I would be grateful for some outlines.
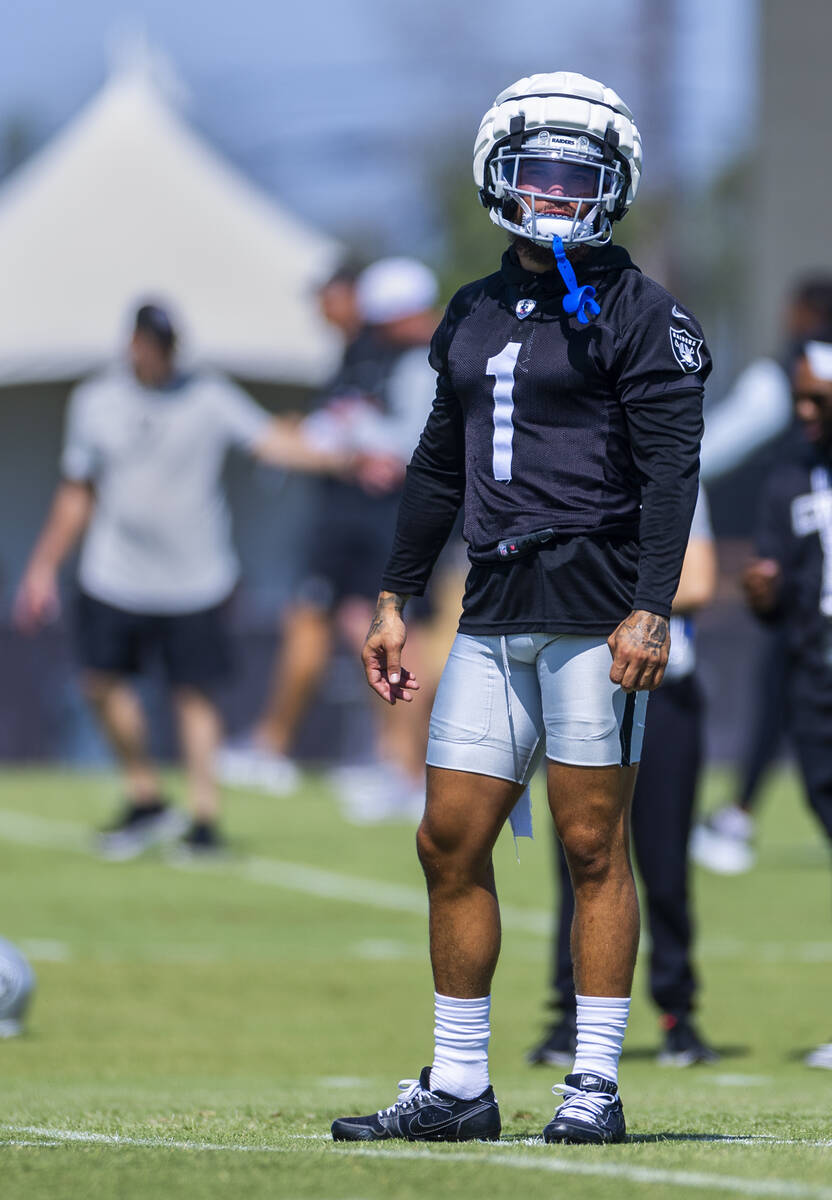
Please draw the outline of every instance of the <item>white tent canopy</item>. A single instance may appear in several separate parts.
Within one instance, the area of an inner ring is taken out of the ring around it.
[[[182,320],[188,356],[251,379],[317,384],[331,368],[338,346],[314,307],[314,290],[336,263],[338,244],[279,209],[196,136],[166,101],[146,71],[133,69],[115,75],[74,121],[0,189],[0,384],[75,378],[111,360],[124,339],[127,315],[145,298],[170,303]]]

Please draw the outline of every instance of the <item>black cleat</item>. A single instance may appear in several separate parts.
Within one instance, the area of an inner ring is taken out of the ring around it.
[[[577,1041],[576,1019],[575,1012],[565,1013],[557,1024],[552,1025],[543,1040],[526,1054],[527,1064],[534,1065],[571,1066],[574,1061]]]
[[[616,1084],[593,1074],[567,1074],[564,1085],[555,1085],[553,1092],[563,1094],[564,1100],[556,1110],[554,1117],[544,1128],[543,1135],[545,1143],[585,1144],[598,1144],[619,1143],[626,1140],[626,1128],[622,1105]]]
[[[400,1095],[396,1104],[369,1116],[339,1118],[332,1123],[331,1130],[334,1141],[370,1141],[397,1138],[413,1141],[438,1141],[499,1140],[501,1128],[498,1104],[490,1086],[478,1097],[466,1101],[443,1092],[430,1090],[430,1067],[424,1067],[418,1081],[408,1080],[399,1082]]]
[[[181,857],[187,859],[214,859],[228,856],[228,844],[217,828],[215,824],[207,822],[193,822],[177,844],[175,850],[175,857]]]
[[[711,1063],[719,1061],[719,1054],[704,1042],[688,1018],[679,1018],[666,1013],[661,1020],[665,1033],[665,1040],[657,1060],[660,1065],[665,1066],[685,1067],[700,1063]]]

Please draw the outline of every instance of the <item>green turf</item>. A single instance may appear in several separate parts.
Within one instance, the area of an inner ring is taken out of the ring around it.
[[[811,1145],[832,1139],[832,1072],[807,1070],[800,1059],[809,1047],[832,1036],[832,934],[828,856],[788,773],[774,780],[764,807],[758,869],[733,880],[696,875],[701,944],[702,1028],[725,1053],[719,1065],[682,1071],[654,1066],[659,1033],[640,975],[621,1077],[632,1142],[605,1149],[527,1146],[552,1113],[554,1071],[525,1067],[522,1056],[541,1031],[549,946],[543,932],[552,901],[548,830],[534,844],[522,843],[519,866],[509,836],[497,848],[498,883],[509,917],[493,1006],[492,1073],[503,1114],[505,1141],[497,1146],[334,1146],[326,1137],[333,1116],[373,1110],[394,1100],[396,1079],[413,1076],[430,1057],[432,1012],[421,879],[407,825],[355,828],[341,822],[333,795],[315,779],[291,802],[228,793],[226,823],[238,853],[225,867],[179,870],[157,856],[123,866],[101,863],[87,852],[87,831],[108,815],[115,784],[105,776],[6,771],[0,778],[0,931],[29,950],[40,983],[27,1037],[0,1043],[0,1197],[293,1197],[346,1200],[435,1195],[491,1197],[568,1195],[574,1197],[773,1195],[832,1198],[832,1145]],[[707,805],[728,794],[728,777],[709,777]],[[123,1143],[67,1141],[67,1132],[131,1139]],[[794,1144],[737,1144],[731,1138],[776,1138]],[[367,880],[389,887],[367,903]]]

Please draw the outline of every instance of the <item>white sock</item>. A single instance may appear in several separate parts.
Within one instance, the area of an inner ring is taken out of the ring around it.
[[[629,1014],[630,998],[614,998],[577,995],[576,999],[577,1005],[577,1047],[573,1073],[591,1073],[618,1084],[618,1065]]]
[[[472,999],[462,999],[435,994],[435,1052],[430,1078],[430,1087],[463,1099],[471,1099],[480,1095],[489,1085],[488,1058],[488,1045],[490,1034],[490,996]]]

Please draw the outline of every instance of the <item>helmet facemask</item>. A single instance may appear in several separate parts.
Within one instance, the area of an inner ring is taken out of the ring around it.
[[[492,220],[515,235],[545,246],[551,245],[553,236],[558,235],[565,245],[604,244],[611,239],[611,221],[618,215],[620,200],[626,187],[625,170],[608,145],[585,135],[540,128],[522,139],[515,135],[497,147],[486,166],[485,193]]]

